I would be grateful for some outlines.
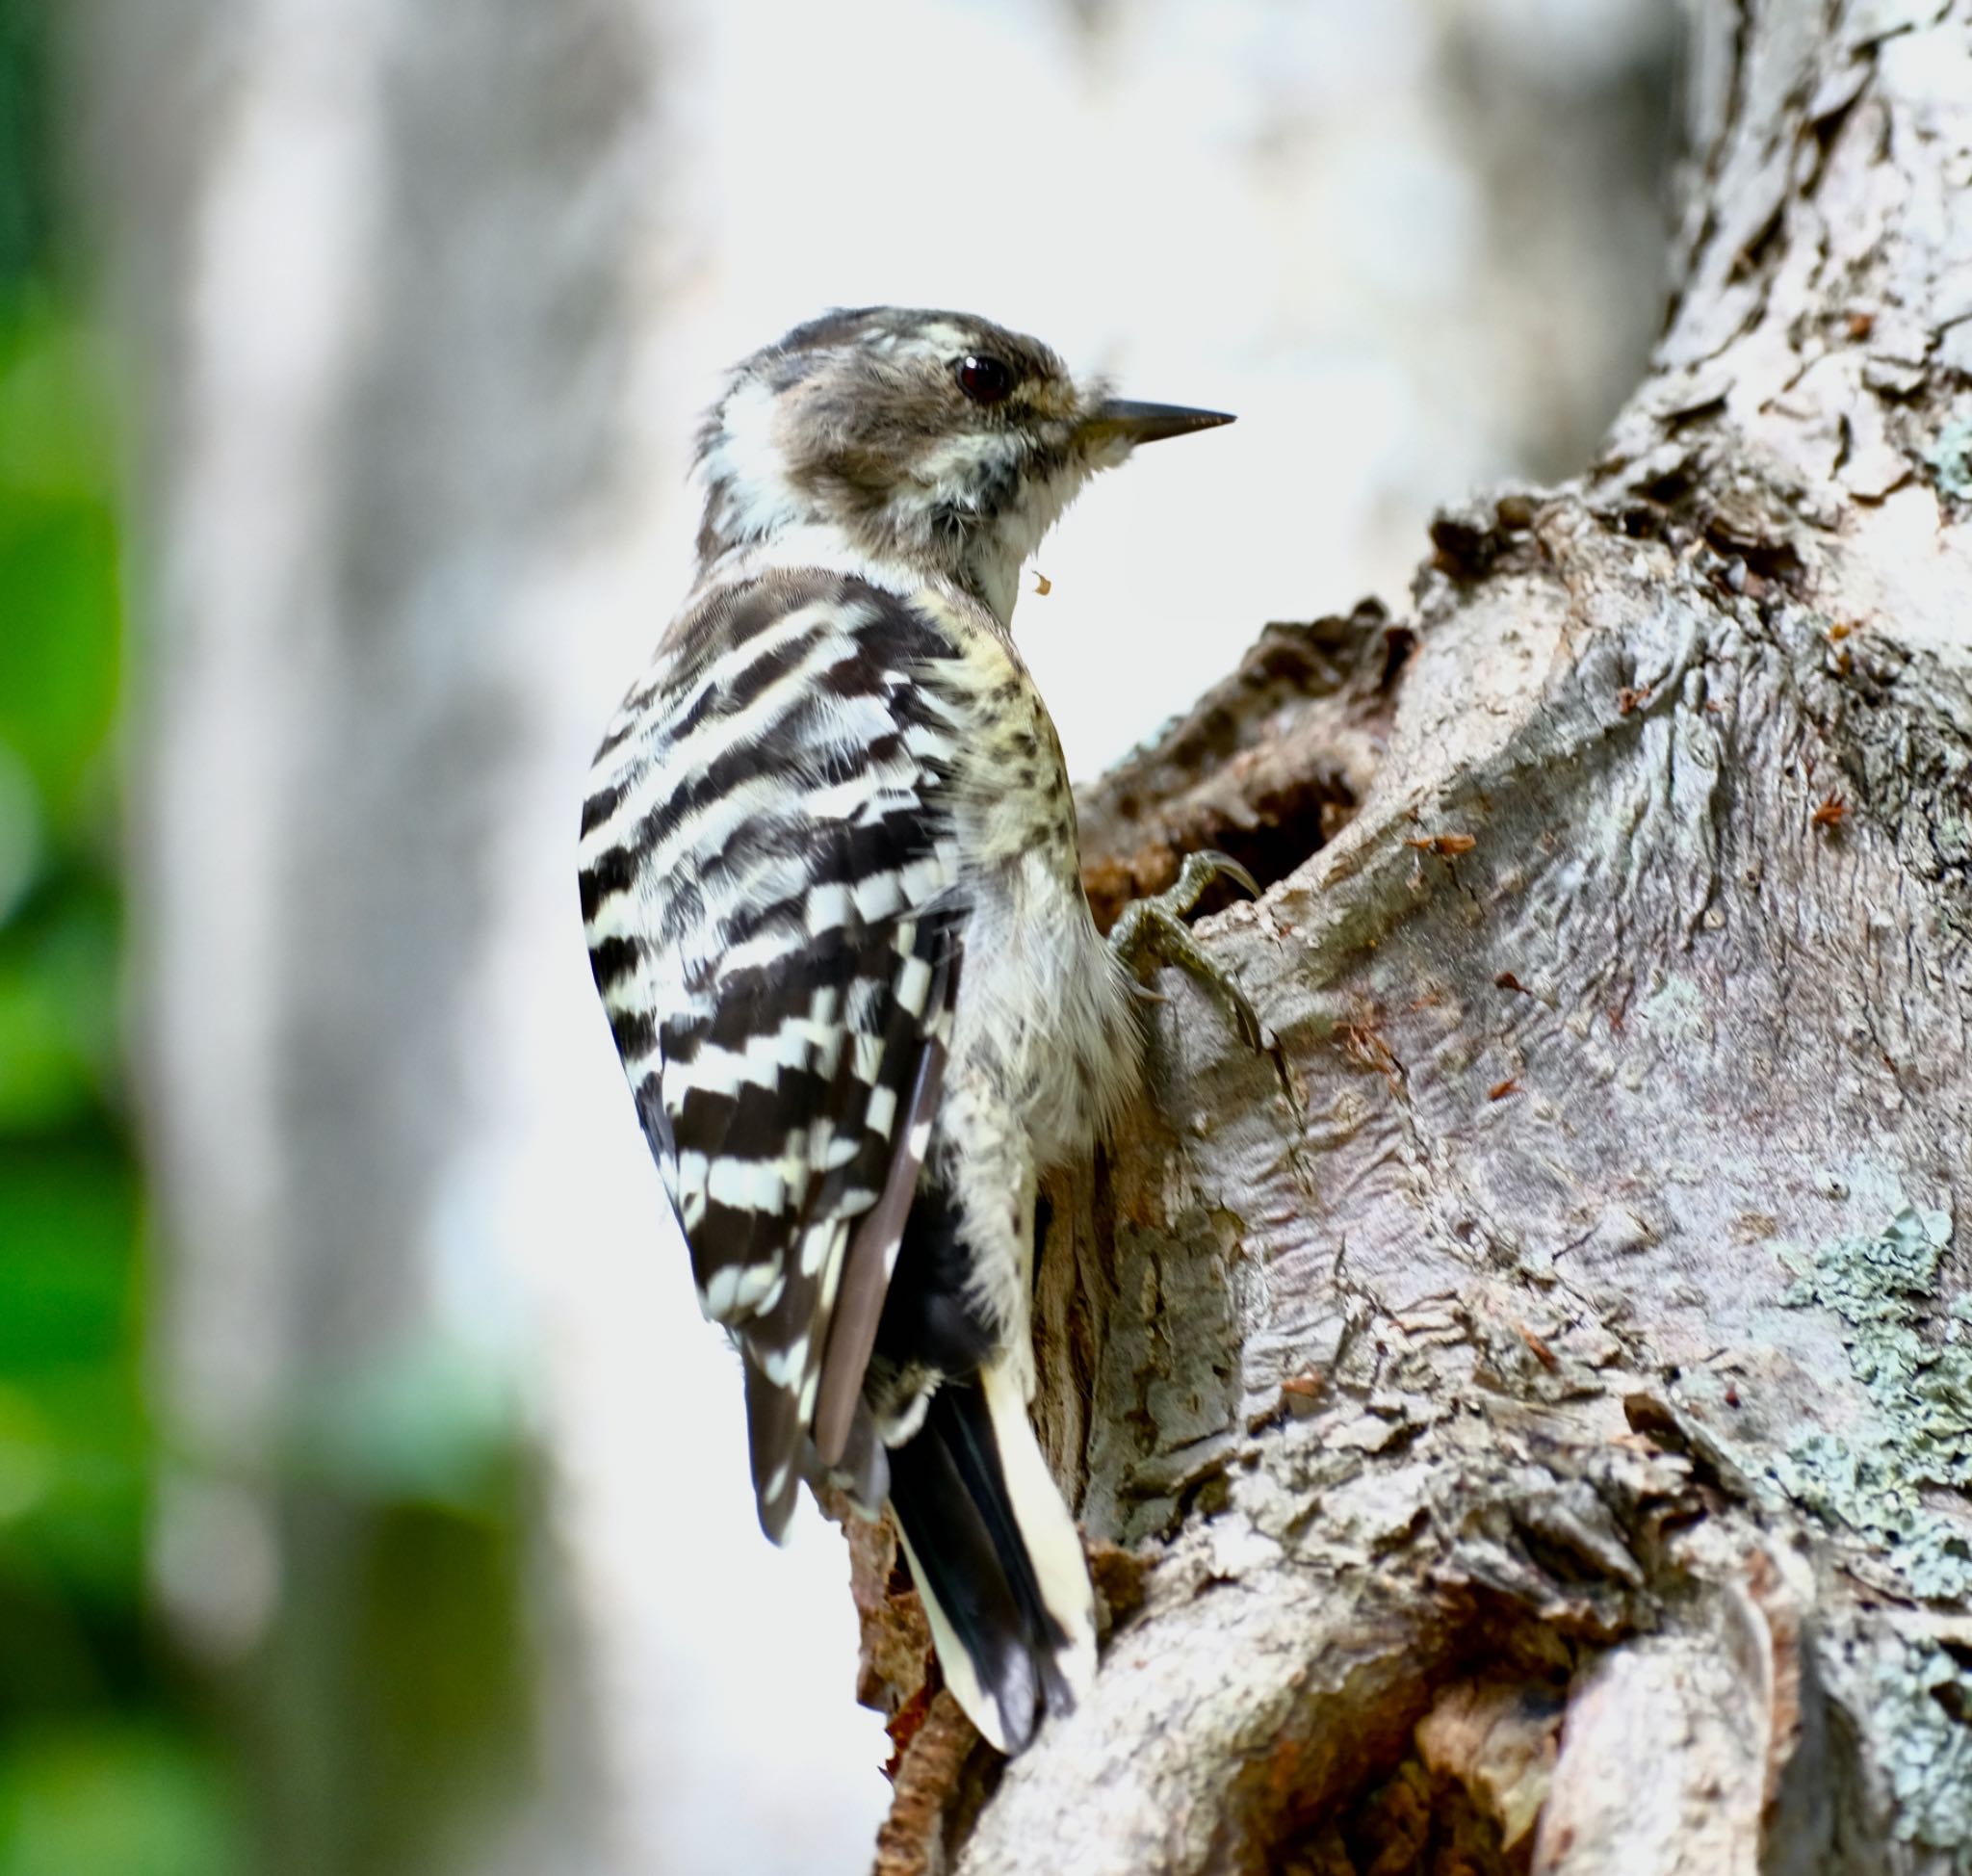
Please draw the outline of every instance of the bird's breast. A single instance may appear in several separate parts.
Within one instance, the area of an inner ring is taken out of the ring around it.
[[[1095,926],[1077,874],[1043,845],[986,868],[973,879],[965,928],[948,1084],[989,1089],[1031,1140],[1035,1164],[1045,1169],[1086,1150],[1135,1085],[1141,1042],[1128,979]]]

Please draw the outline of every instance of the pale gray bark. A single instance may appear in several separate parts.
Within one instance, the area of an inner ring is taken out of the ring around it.
[[[1084,802],[1091,891],[1100,906],[1164,884],[1185,847],[1217,844],[1262,867],[1270,890],[1206,927],[1276,1039],[1257,1056],[1188,977],[1162,976],[1156,1085],[1093,1181],[1061,1189],[1041,1281],[1044,1424],[1080,1499],[1113,1620],[1093,1698],[1002,1774],[942,1694],[897,1727],[911,1740],[878,1869],[1079,1875],[1444,1868],[1547,1872],[1933,1872],[1972,1869],[1972,1354],[1966,1237],[1972,1203],[1972,19],[1967,0],[1719,0],[1692,9],[1673,316],[1648,377],[1588,475],[1440,519],[1413,616],[1271,629],[1235,677]],[[908,1694],[921,1658],[908,1597],[866,1537],[859,1566],[876,1694]]]

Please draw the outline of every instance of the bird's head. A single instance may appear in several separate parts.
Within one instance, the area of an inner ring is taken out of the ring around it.
[[[834,312],[797,328],[738,366],[701,432],[697,462],[707,500],[698,546],[703,570],[763,546],[859,556],[953,579],[1006,621],[1011,615],[1021,565],[1091,474],[1121,462],[1135,445],[1231,422],[1219,412],[1119,401],[1103,383],[1076,379],[1048,347],[973,316],[947,312],[871,307]]]

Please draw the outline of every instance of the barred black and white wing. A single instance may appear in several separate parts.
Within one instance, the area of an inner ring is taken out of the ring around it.
[[[959,866],[947,790],[957,733],[939,679],[960,654],[939,628],[903,600],[859,579],[819,572],[777,572],[718,591],[673,628],[650,680],[629,697],[600,748],[583,819],[582,899],[593,967],[648,1138],[688,1240],[703,1309],[731,1331],[744,1358],[753,1480],[763,1527],[778,1540],[809,1467],[860,1469],[871,1505],[884,1492],[883,1458],[860,1400],[864,1371],[935,1114],[959,964]]]

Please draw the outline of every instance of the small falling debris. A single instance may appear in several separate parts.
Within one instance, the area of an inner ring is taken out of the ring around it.
[[[1430,852],[1440,857],[1451,857],[1468,852],[1476,846],[1476,838],[1468,834],[1448,832],[1425,836],[1406,838],[1403,845],[1414,849]]]
[[[1488,1101],[1496,1102],[1519,1091],[1519,1084],[1517,1078],[1509,1078],[1492,1087],[1488,1093]]]
[[[1523,1323],[1516,1323],[1516,1327],[1528,1347],[1544,1367],[1552,1371],[1560,1367],[1559,1357],[1544,1340]]]
[[[1324,1377],[1313,1373],[1302,1373],[1288,1376],[1282,1381],[1279,1411],[1291,1419],[1303,1420],[1319,1411],[1326,1389]]]
[[[1647,702],[1650,693],[1650,687],[1623,687],[1619,690],[1617,700],[1619,714],[1626,717]]]
[[[1495,987],[1518,994],[1527,995],[1531,994],[1512,971],[1502,971],[1494,978]]]
[[[1815,826],[1832,830],[1837,829],[1844,825],[1850,813],[1849,805],[1839,794],[1830,794],[1814,810],[1811,819]]]
[[[1052,591],[1052,582],[1036,568],[1034,576],[1035,580],[1034,590],[1037,596],[1046,597]]]

